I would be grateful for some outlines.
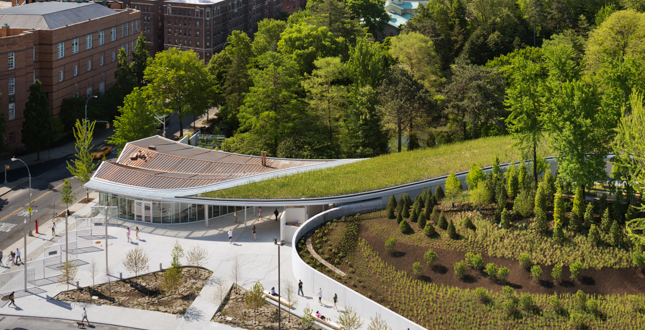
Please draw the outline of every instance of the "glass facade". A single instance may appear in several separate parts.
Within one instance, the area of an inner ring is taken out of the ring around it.
[[[179,203],[169,203],[128,197],[101,192],[99,195],[99,205],[116,206],[118,209],[118,217],[125,220],[158,223],[184,223],[202,221],[206,219],[206,210],[208,210],[208,219],[235,212],[235,207],[231,206],[203,205]],[[241,211],[244,207],[236,207]]]

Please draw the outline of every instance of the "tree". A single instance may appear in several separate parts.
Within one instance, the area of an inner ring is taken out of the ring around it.
[[[217,284],[217,285],[214,292],[213,299],[213,303],[218,306],[223,306],[230,290],[230,286],[226,286],[224,282],[225,281],[220,280]],[[223,316],[225,316],[225,308],[221,307],[219,309]]]
[[[124,99],[124,104],[118,108],[120,115],[115,118],[114,123],[115,130],[113,135],[109,138],[108,142],[114,145],[120,150],[129,142],[148,137],[157,133],[156,123],[154,117],[153,108],[149,102],[150,93],[148,87],[136,88]]]
[[[231,132],[235,132],[239,126],[238,116],[240,109],[244,104],[244,99],[253,83],[249,71],[253,57],[253,50],[251,41],[247,34],[241,31],[234,31],[226,40],[231,44],[225,48],[226,57],[228,61],[223,60],[223,64],[228,63],[226,71],[226,79],[222,82],[221,88],[224,92],[225,103],[218,115],[218,119],[229,126]]]
[[[622,234],[620,227],[617,221],[614,220],[610,230],[610,243],[615,246],[619,246],[621,242],[621,238]]]
[[[400,231],[404,234],[406,234],[410,233],[412,229],[408,222],[406,220],[402,220],[399,225],[399,227]]]
[[[352,307],[346,306],[345,308],[345,312],[340,314],[337,322],[341,325],[343,329],[348,330],[355,330],[360,329],[363,323],[361,320],[359,315]]]
[[[583,219],[585,210],[586,208],[584,195],[583,188],[582,186],[578,186],[576,189],[575,195],[574,197],[572,213],[574,213],[577,215],[578,219]]]
[[[65,236],[66,248],[65,246],[66,254],[66,264],[68,261],[68,257],[69,253],[68,244],[69,240],[68,233],[68,224],[69,208],[69,204],[71,204],[75,201],[76,197],[74,192],[73,192],[71,184],[68,179],[64,179],[63,186],[61,190],[61,202],[66,205],[65,220]]]
[[[551,274],[555,282],[559,283],[561,281],[562,275],[562,268],[560,264],[556,264],[553,268]]]
[[[240,109],[238,116],[240,123],[240,130],[258,137],[269,149],[269,154],[276,155],[279,144],[286,138],[294,134],[299,129],[299,125],[305,120],[305,105],[299,96],[300,90],[300,80],[295,62],[288,57],[277,53],[270,52],[265,54],[261,60],[261,65],[264,69],[252,69],[253,85],[245,98],[244,104]]]
[[[546,215],[545,211],[541,209],[536,207],[535,212],[536,215],[534,225],[534,229],[538,232],[544,235],[548,232],[548,228]]]
[[[478,187],[479,182],[485,180],[485,178],[486,174],[484,172],[477,164],[473,163],[470,168],[470,170],[467,175],[466,177],[466,181],[469,190],[473,190]]]
[[[453,75],[449,84],[442,90],[445,98],[444,107],[446,113],[462,120],[463,139],[467,139],[466,125],[469,121],[472,127],[471,138],[477,139],[477,130],[480,124],[494,126],[502,129],[503,125],[502,119],[506,114],[504,107],[504,81],[503,76],[498,70],[472,64],[466,59],[460,56],[451,69]]]
[[[570,278],[573,280],[577,279],[579,276],[583,268],[582,264],[579,262],[574,262],[574,263],[570,265]]]
[[[427,89],[431,91],[435,89],[439,81],[438,64],[438,58],[435,52],[433,43],[431,39],[418,32],[412,32],[405,34],[401,34],[391,39],[390,53],[400,64],[404,68],[417,80],[422,82]]]
[[[131,72],[134,78],[135,86],[138,87],[142,87],[145,85],[144,74],[148,64],[150,58],[146,46],[145,38],[142,33],[137,39],[137,41],[132,53],[133,59],[132,63],[130,64]]]
[[[61,274],[57,276],[58,283],[62,285],[67,285],[67,290],[69,290],[69,285],[72,284],[72,285],[78,280],[77,276],[78,272],[78,262],[74,260],[72,261],[68,261],[66,260],[60,267]]]
[[[282,292],[284,296],[291,304],[291,308],[295,308],[296,307],[298,302],[297,293],[295,285],[292,281],[288,280],[286,280],[282,290]],[[291,321],[291,314],[293,313],[289,313],[289,318]]]
[[[366,30],[373,32],[378,31],[382,31],[382,26],[387,23],[390,19],[384,8],[385,1],[381,0],[345,0],[346,7],[351,13],[352,18],[360,20],[362,25],[368,29]]]
[[[446,188],[446,196],[452,199],[453,201],[455,197],[456,197],[461,193],[462,189],[461,181],[455,176],[454,172],[451,172],[447,179],[445,184]]]
[[[501,222],[502,228],[508,229],[509,227],[510,229],[510,219],[511,219],[510,215],[506,209],[503,209],[501,213]]]
[[[588,238],[591,243],[595,246],[599,246],[598,245],[601,241],[599,230],[595,224],[592,224],[588,234]]]
[[[420,83],[407,71],[399,66],[395,66],[390,69],[378,93],[381,104],[378,108],[383,112],[387,123],[396,129],[398,141],[398,152],[401,152],[402,140],[402,132],[405,128],[410,133],[413,129],[415,123],[428,116],[432,105],[432,101],[426,88]]]
[[[266,304],[264,296],[264,288],[258,280],[253,286],[251,290],[246,293],[244,302],[246,307],[250,309],[254,310],[254,319],[257,323],[257,318],[258,310]]]
[[[437,223],[438,227],[439,227],[444,230],[447,230],[448,226],[448,223],[446,218],[443,212],[443,210],[440,215]]]
[[[186,254],[186,257],[188,264],[198,267],[202,267],[206,263],[210,257],[210,255],[207,249],[200,245],[193,245]]]
[[[189,114],[201,114],[209,108],[216,92],[215,87],[211,85],[208,72],[204,64],[196,53],[192,51],[182,51],[177,48],[171,48],[162,52],[158,52],[145,70],[145,75],[149,87],[148,91],[156,114],[167,113],[179,113],[180,135],[183,135],[183,119]]]
[[[303,316],[301,320],[302,324],[307,328],[304,329],[311,329],[311,328],[315,323],[315,318],[313,315],[313,311],[307,303],[307,305],[303,311]]]
[[[236,289],[238,285],[238,281],[242,274],[241,273],[241,262],[240,264],[239,256],[235,256],[232,261],[231,274],[235,284]]]
[[[518,50],[507,56],[503,56],[497,62],[501,64],[500,71],[505,74],[507,83],[505,104],[511,112],[506,119],[508,130],[512,133],[517,145],[526,154],[530,154],[532,159],[534,180],[538,181],[537,160],[538,156],[537,151],[545,129],[544,124],[541,119],[546,107],[544,97],[543,85],[547,76],[547,70],[544,62],[542,50],[537,48],[527,48],[522,50]]]
[[[346,157],[357,157],[361,158],[377,156],[388,152],[388,134],[384,131],[382,123],[383,119],[381,114],[377,108],[378,104],[377,91],[368,85],[359,89],[354,89],[352,93],[349,97],[351,104],[347,112],[347,117],[344,122],[345,133],[343,137],[343,150]]]
[[[81,119],[83,120],[77,120],[73,133],[76,140],[75,148],[76,152],[75,155],[76,159],[71,161],[73,163],[67,162],[67,168],[71,175],[75,176],[82,185],[85,185],[91,178],[92,173],[97,167],[99,165],[94,163],[91,151],[93,147],[91,144],[93,137],[93,131],[95,126],[95,122],[89,122],[89,120]],[[87,197],[86,195],[87,202],[89,202],[89,193],[86,188]]]
[[[353,45],[356,39],[364,36],[365,33],[357,21],[362,17],[356,17],[352,18],[352,14],[346,6],[346,2],[338,0],[320,0],[307,2],[307,9],[311,15],[305,22],[315,26],[327,28],[335,38],[343,38]]]
[[[277,51],[281,33],[286,29],[287,23],[281,20],[269,19],[264,19],[258,22],[258,30],[255,34],[252,46],[255,57],[258,57],[269,51]]]
[[[126,53],[123,47],[119,49],[117,67],[114,74],[116,80],[113,88],[117,93],[118,97],[121,98],[126,96],[132,92],[135,87],[137,87],[135,74],[133,71],[134,66],[128,64],[128,56]]]
[[[89,267],[90,276],[92,279],[92,286],[96,285],[95,284],[95,278],[98,271],[99,270],[95,260],[93,258],[92,261],[90,263],[90,269]]]
[[[40,160],[40,151],[47,148],[55,138],[51,111],[49,107],[49,101],[47,95],[42,89],[42,83],[37,79],[34,84],[29,87],[29,97],[24,109],[24,119],[21,132],[22,137],[21,141],[28,150],[36,151],[37,155],[37,161]]]
[[[345,64],[346,70],[349,77],[354,82],[354,88],[358,89],[368,85],[374,88],[379,86],[386,71],[386,59],[385,52],[380,43],[372,41],[366,38],[358,38],[355,46],[350,48],[349,53],[349,58]]]
[[[338,130],[338,122],[343,117],[348,101],[348,93],[345,87],[334,82],[345,79],[344,68],[339,57],[328,57],[319,59],[313,62],[315,67],[311,75],[305,75],[303,86],[308,95],[307,99],[312,113],[317,114],[328,130],[328,140],[334,141],[334,130]]]
[[[423,273],[423,268],[420,262],[414,262],[412,267],[414,275],[420,278]]]
[[[558,187],[555,197],[554,202],[554,211],[553,213],[554,221],[566,225],[566,221],[565,208],[561,187]]]
[[[379,313],[378,315],[378,312],[374,318],[370,318],[370,324],[369,324],[367,329],[370,330],[392,330],[387,324],[381,317]]]
[[[432,266],[432,264],[436,261],[437,257],[437,254],[431,249],[430,249],[424,253],[424,261],[429,265],[427,266]]]
[[[142,249],[137,247],[126,252],[125,259],[123,260],[123,264],[124,268],[130,272],[135,273],[135,277],[138,277],[138,273],[148,270],[149,258],[147,253]]]
[[[453,220],[451,219],[448,225],[447,230],[447,234],[448,234],[450,238],[455,239],[459,238],[455,228]]]
[[[436,235],[436,231],[434,227],[431,222],[427,221],[425,226],[424,229],[424,234],[428,237],[433,237]]]
[[[628,9],[639,12],[644,12],[645,10],[645,1],[641,0],[622,0],[619,2],[623,5],[622,6]]]
[[[294,61],[299,74],[310,73],[314,70],[314,61],[319,58],[332,57],[340,55],[339,50],[341,47],[341,40],[337,40],[330,30],[324,26],[317,26],[304,23],[300,23],[292,26],[288,26],[281,35],[281,39],[278,43],[278,51],[282,54],[286,55]],[[326,0],[330,2],[336,0]]]

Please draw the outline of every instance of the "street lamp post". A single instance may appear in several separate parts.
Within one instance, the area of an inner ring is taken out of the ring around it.
[[[24,219],[24,224],[25,228],[24,233],[24,238],[23,242],[24,246],[23,248],[24,258],[23,265],[24,263],[24,287],[25,293],[27,292],[28,282],[27,261],[27,231],[26,229],[27,225],[27,221],[28,220]]]
[[[85,105],[85,118],[86,122],[88,120],[87,111],[87,106],[90,99],[94,98],[98,98],[98,96],[96,95],[92,95],[88,97]]]
[[[278,241],[275,237],[274,240],[274,244],[278,246],[278,289],[281,295],[281,290],[280,271],[280,246],[284,246],[285,242],[284,240]],[[278,316],[279,325],[278,330],[282,329],[281,328],[281,298],[279,295],[278,300],[279,305]]]
[[[31,176],[29,168],[26,163],[23,160],[13,157],[12,156],[11,161],[19,161],[23,163],[27,169],[28,170],[29,184],[29,204],[28,208],[29,214],[29,227],[31,224],[31,212],[32,214],[31,207],[31,203],[32,205],[31,198],[32,194],[31,187]],[[30,227],[29,230],[29,236],[33,236],[31,229]]]

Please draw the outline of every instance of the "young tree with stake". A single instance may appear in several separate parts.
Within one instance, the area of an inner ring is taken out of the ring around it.
[[[61,192],[61,201],[66,205],[65,220],[65,242],[66,258],[65,262],[68,263],[68,257],[69,253],[68,244],[69,239],[68,234],[68,224],[69,208],[69,204],[73,203],[76,197],[74,192],[72,191],[72,187],[70,182],[65,178]]]
[[[76,152],[75,155],[76,159],[69,162],[67,162],[67,169],[69,170],[70,174],[77,178],[82,185],[85,185],[91,178],[92,172],[97,168],[98,164],[94,162],[91,154],[93,133],[95,125],[95,123],[85,119],[77,120],[73,131],[76,141],[75,148]],[[86,188],[86,201],[89,202],[89,193]]]

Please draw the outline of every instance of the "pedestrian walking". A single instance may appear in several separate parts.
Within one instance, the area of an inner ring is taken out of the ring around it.
[[[337,304],[338,298],[336,293],[335,292],[333,299],[334,307],[337,311]]]
[[[52,237],[55,237],[56,235],[56,225],[54,220],[52,223],[52,228],[51,226],[52,232]]]
[[[19,259],[21,264],[22,262],[21,257],[21,253],[19,249],[17,247],[16,251],[15,264],[18,265],[18,261]]]
[[[90,326],[90,323],[88,318],[87,317],[87,312],[85,308],[83,308],[82,317],[82,319],[81,323],[85,323],[84,322],[86,319],[88,323],[88,326]]]
[[[136,239],[139,240],[139,230],[138,225],[135,229]]]
[[[131,242],[130,238],[131,232],[128,226],[127,228],[127,234],[126,232],[127,238],[127,242]]]
[[[16,307],[15,303],[15,299],[14,292],[13,292],[7,296],[3,297],[2,298],[3,301],[10,301],[9,306],[7,307],[9,307],[13,304],[14,307]]]
[[[9,268],[10,267],[10,263],[13,262],[14,262],[15,265],[15,253],[12,251],[11,250],[7,264]]]
[[[252,234],[255,241],[256,239],[256,227],[254,224],[252,231]]]
[[[232,239],[233,233],[232,229],[229,229],[228,233],[229,243],[230,244],[232,244]]]
[[[300,295],[304,297],[303,288],[303,284],[301,280],[299,280],[298,287],[298,295]]]
[[[261,221],[262,217],[262,209],[263,208],[259,207],[259,218]]]
[[[322,290],[320,287],[318,293],[317,291],[319,302],[319,303],[322,307]]]
[[[275,221],[279,220],[278,219],[279,211],[278,213],[277,207],[274,212],[275,217]]]
[[[2,265],[2,259],[3,255],[2,250],[0,250],[0,265]]]
[[[237,223],[238,219],[238,213],[237,208],[234,213],[235,217],[235,223]]]

